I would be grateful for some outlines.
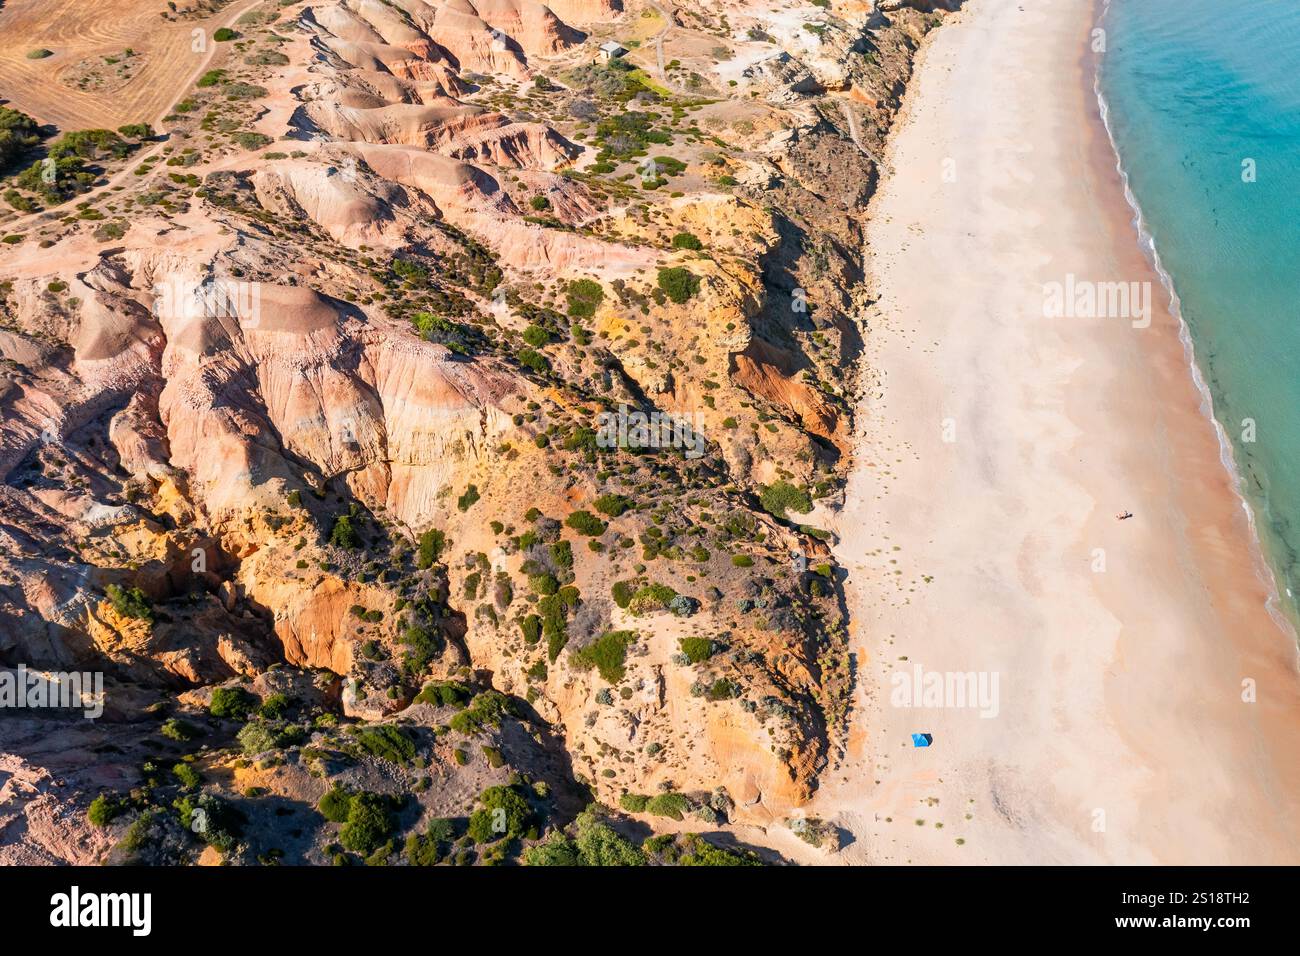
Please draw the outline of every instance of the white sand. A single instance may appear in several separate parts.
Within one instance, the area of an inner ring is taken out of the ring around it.
[[[974,0],[933,39],[909,96],[908,119],[893,143],[894,170],[873,206],[870,265],[881,300],[868,337],[869,386],[862,400],[859,461],[849,484],[838,556],[849,570],[860,703],[845,764],[829,774],[808,813],[840,822],[856,839],[834,860],[859,863],[1300,863],[1300,679],[1294,642],[1268,617],[1244,513],[1232,489],[1158,283],[1153,326],[1136,330],[1127,319],[1043,318],[1043,285],[1071,274],[1098,282],[1157,280],[1140,254],[1092,92],[1093,0]],[[928,670],[998,673],[1001,711],[991,720],[961,709],[905,709],[891,706],[889,675],[918,663]],[[1258,703],[1242,702],[1244,678],[1257,681]],[[933,733],[932,748],[912,748],[912,731]],[[1095,549],[1104,549],[1105,572],[1094,572]],[[942,440],[948,418],[956,441]],[[957,181],[943,181],[948,159]]]

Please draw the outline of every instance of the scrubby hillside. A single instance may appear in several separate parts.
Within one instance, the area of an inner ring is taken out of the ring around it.
[[[0,715],[10,796],[0,859],[171,862],[751,862],[720,843],[756,845],[808,798],[841,749],[853,678],[839,578],[820,526],[836,504],[850,449],[863,212],[919,40],[941,20],[926,4],[682,4],[342,0],[254,6],[194,89],[182,90],[161,127],[50,134],[17,123],[0,260],[0,658],[6,665],[105,672],[103,717]],[[613,39],[626,53],[604,61],[596,49]]]

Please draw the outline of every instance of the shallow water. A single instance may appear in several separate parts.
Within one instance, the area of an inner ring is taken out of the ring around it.
[[[1100,71],[1100,89],[1109,109],[1109,124],[1146,230],[1173,285],[1216,416],[1228,437],[1245,497],[1252,507],[1264,552],[1284,593],[1284,610],[1294,621],[1300,586],[1300,4],[1292,0],[1112,0],[1104,22],[1107,47]]]

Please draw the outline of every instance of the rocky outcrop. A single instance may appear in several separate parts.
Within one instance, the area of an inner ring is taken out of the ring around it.
[[[117,734],[27,727],[0,768],[23,785],[0,846],[15,861],[248,861],[273,844],[299,863],[327,861],[335,831],[289,838],[254,792],[313,806],[330,786],[417,796],[421,814],[467,816],[482,788],[527,770],[539,822],[558,833],[580,782],[611,806],[626,794],[679,793],[693,826],[770,825],[806,799],[840,754],[852,682],[839,580],[817,522],[849,455],[862,213],[910,62],[933,16],[893,5],[764,21],[763,56],[735,66],[736,98],[712,103],[676,89],[733,88],[692,61],[664,78],[594,64],[594,36],[620,9],[609,0],[346,0],[306,6],[249,42],[292,53],[233,62],[228,82],[264,89],[273,103],[247,120],[276,145],[219,145],[213,102],[173,119],[171,159],[130,178],[132,221],[103,234],[95,224],[118,209],[48,221],[47,243],[6,246],[0,269],[0,663],[97,668],[110,679]],[[201,769],[203,798],[236,801],[250,822],[241,842],[212,842],[199,857],[176,779],[153,761],[158,748]],[[104,831],[84,832],[85,807],[100,788],[129,795],[123,818],[148,835],[147,850],[108,849]],[[629,415],[668,424],[665,443],[629,443]],[[234,718],[213,704],[234,699],[246,708]],[[54,783],[80,760],[65,796]],[[65,824],[84,852],[56,835]]]

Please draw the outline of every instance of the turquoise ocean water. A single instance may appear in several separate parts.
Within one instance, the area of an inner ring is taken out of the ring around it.
[[[1300,0],[1111,0],[1104,21],[1108,48],[1101,61],[1098,86],[1108,111],[1108,122],[1146,235],[1176,294],[1202,379],[1229,442],[1243,494],[1251,506],[1264,552],[1283,595],[1282,609],[1294,623],[1300,590]]]

